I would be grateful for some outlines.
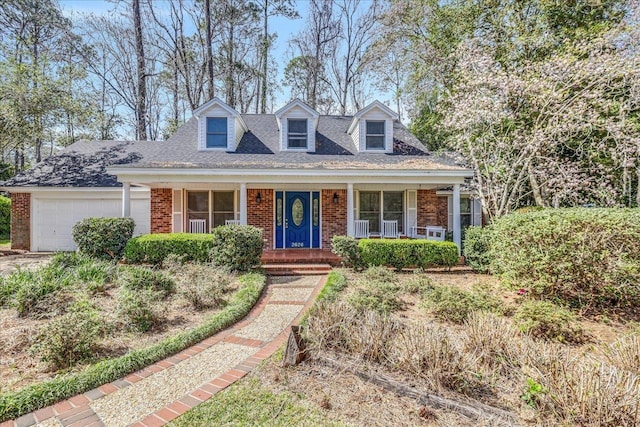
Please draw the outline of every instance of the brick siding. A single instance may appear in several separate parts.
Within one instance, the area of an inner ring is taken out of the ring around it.
[[[152,188],[150,192],[150,209],[151,233],[172,233],[172,190],[168,188]]]
[[[274,248],[273,236],[274,234],[274,190],[270,189],[247,189],[247,224],[263,229],[264,249],[270,250]],[[261,199],[260,205],[256,201],[257,193],[260,193]]]
[[[436,190],[417,190],[417,225],[421,227],[438,225],[438,211]]]
[[[323,249],[331,249],[331,240],[334,235],[346,235],[347,231],[347,217],[346,200],[347,192],[343,189],[323,189],[321,197],[322,213],[322,245]],[[333,196],[336,192],[338,196],[338,203],[333,203]]]
[[[437,196],[437,212],[436,221],[435,225],[440,226],[444,228],[448,228],[448,196]]]
[[[30,193],[11,193],[10,198],[11,196],[11,249],[30,250],[30,235],[31,197]]]

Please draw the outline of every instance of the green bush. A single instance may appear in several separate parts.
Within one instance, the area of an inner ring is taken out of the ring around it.
[[[378,266],[367,269],[357,281],[353,292],[347,297],[347,301],[358,311],[374,310],[382,314],[387,314],[402,307],[402,302],[399,297],[401,288],[397,276],[386,268]]]
[[[418,267],[423,268],[435,266],[444,266],[449,267],[457,264],[459,256],[457,246],[451,242],[424,240],[394,239],[361,239],[359,242],[359,247],[361,251],[363,263],[369,266],[379,266],[388,265],[400,270],[406,267]]]
[[[148,288],[133,290],[124,288],[120,290],[117,297],[118,301],[117,308],[119,315],[123,316],[127,321],[128,326],[132,329],[141,332],[145,332],[161,323],[161,316],[159,311],[156,307],[157,303],[162,297],[162,293]]]
[[[247,271],[256,266],[260,265],[263,246],[263,237],[262,230],[253,226],[243,225],[226,225],[214,228],[212,232],[213,242],[211,253],[213,265],[225,267],[233,271]]]
[[[46,363],[50,367],[57,370],[67,368],[95,356],[98,348],[98,344],[102,331],[102,322],[96,309],[86,302],[78,302],[72,306],[68,313],[45,324],[38,333],[31,349],[31,353],[38,356],[42,362]]]
[[[358,245],[358,241],[354,238],[349,236],[336,236],[338,235],[332,237],[331,245],[331,249],[333,253],[341,257],[344,266],[352,268],[356,270],[363,267],[363,263],[360,249]]]
[[[9,275],[4,282],[6,287],[13,289],[13,294],[10,301],[10,306],[16,310],[19,316],[28,316],[34,314],[40,314],[52,311],[56,306],[51,304],[51,298],[55,299],[55,295],[60,291],[74,284],[74,277],[72,272],[54,265],[46,265],[34,270],[20,270]]]
[[[174,281],[163,273],[159,271],[152,270],[147,268],[130,266],[121,270],[119,281],[121,286],[126,289],[134,291],[150,290],[159,293],[163,298],[176,292],[176,285]]]
[[[423,302],[426,308],[434,314],[438,319],[450,321],[456,323],[463,323],[471,313],[475,311],[484,311],[499,312],[503,309],[500,300],[484,290],[477,288],[472,291],[466,291],[453,286],[443,286],[435,285],[427,289],[423,294]]]
[[[584,335],[582,329],[576,320],[576,316],[568,310],[547,301],[527,300],[519,306],[514,315],[514,321],[521,331],[537,337],[564,342],[580,342],[584,340]]]
[[[74,225],[72,231],[73,239],[81,253],[91,257],[106,259],[114,259],[118,260],[122,257],[125,246],[128,240],[131,239],[135,225],[133,219],[129,218],[85,218]]]
[[[9,237],[10,233],[10,228],[11,220],[10,222],[11,212],[11,199],[4,196],[0,196],[0,237],[5,238]]]
[[[463,249],[463,253],[465,257],[465,261],[475,270],[481,272],[488,272],[490,267],[490,246],[492,241],[491,236],[492,228],[490,227],[471,226],[466,229],[464,238]]]
[[[171,254],[181,256],[185,261],[210,262],[210,254],[213,243],[212,236],[208,234],[174,233],[168,233],[166,234],[149,234],[136,237],[129,240],[125,246],[124,256],[128,263],[149,263],[159,265]]]
[[[535,297],[553,300],[562,300],[573,306],[594,308],[610,306],[635,307],[640,300],[640,209],[609,209],[574,208],[570,209],[549,209],[511,214],[501,218],[492,225],[491,270],[502,275],[506,282],[518,288],[525,288]]]

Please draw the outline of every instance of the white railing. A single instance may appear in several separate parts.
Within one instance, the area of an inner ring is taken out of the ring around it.
[[[225,225],[240,225],[240,220],[232,220],[229,219],[225,220]]]
[[[355,226],[354,235],[355,238],[368,238],[369,236],[369,220],[355,220],[354,222]]]
[[[397,220],[388,221],[382,220],[383,230],[382,237],[385,238],[399,238],[398,228],[398,224]]]
[[[426,239],[431,240],[445,241],[445,235],[446,231],[444,228],[440,227],[426,227]]]
[[[192,233],[201,234],[206,233],[206,220],[204,219],[190,219],[189,222],[189,232]]]

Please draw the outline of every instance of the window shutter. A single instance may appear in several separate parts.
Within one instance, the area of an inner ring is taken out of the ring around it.
[[[447,199],[448,213],[448,222],[447,229],[452,231],[453,227],[453,197],[448,195]]]
[[[407,208],[406,217],[406,225],[405,234],[410,236],[413,231],[413,227],[417,226],[417,190],[407,190],[406,195],[407,199],[406,204]]]
[[[360,219],[359,214],[360,209],[360,205],[359,190],[354,190],[354,217],[355,221]]]
[[[173,232],[182,232],[183,227],[182,198],[183,200],[182,190],[181,189],[177,190],[173,190]]]
[[[482,205],[480,199],[474,199],[473,198],[471,207],[472,209],[472,225],[477,226],[481,226],[482,224]]]

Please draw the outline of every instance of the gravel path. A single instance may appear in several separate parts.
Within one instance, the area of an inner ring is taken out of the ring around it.
[[[164,370],[140,381],[131,386],[120,389],[95,401],[90,405],[95,412],[107,426],[127,426],[143,418],[148,414],[162,408],[179,399],[192,390],[231,369],[240,361],[255,353],[256,349],[251,347],[223,342],[197,354],[169,369]]]
[[[326,280],[326,276],[271,277],[266,288],[266,293],[246,318],[235,326],[214,336],[167,359],[156,363],[141,371],[54,405],[23,416],[14,422],[0,423],[0,427],[23,427],[35,425],[43,427],[77,426],[110,427],[131,426],[161,426],[209,398],[249,372],[284,344],[287,338],[286,330],[311,303]],[[2,268],[0,261],[0,275]]]

